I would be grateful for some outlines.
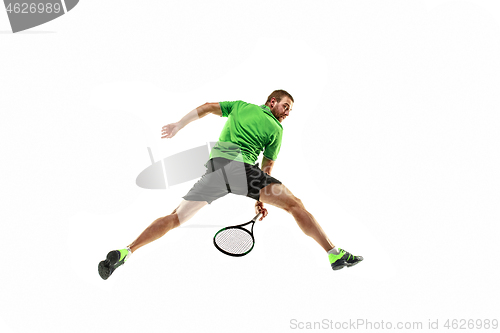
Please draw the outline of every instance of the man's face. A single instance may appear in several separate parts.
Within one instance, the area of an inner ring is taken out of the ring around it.
[[[280,123],[288,116],[292,109],[293,105],[293,103],[289,97],[284,97],[280,100],[279,104],[274,97],[270,103],[270,108],[273,115],[277,118]]]

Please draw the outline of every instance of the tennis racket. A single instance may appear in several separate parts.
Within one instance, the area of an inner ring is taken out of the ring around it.
[[[230,256],[239,257],[246,255],[253,249],[255,242],[253,234],[253,227],[256,220],[260,217],[262,213],[259,213],[250,221],[246,223],[234,226],[225,227],[217,232],[214,237],[213,241],[216,248],[223,253]]]

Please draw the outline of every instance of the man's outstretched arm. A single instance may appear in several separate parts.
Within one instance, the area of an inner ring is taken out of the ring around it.
[[[202,118],[210,113],[220,116],[222,116],[222,111],[221,111],[219,103],[206,103],[202,105],[191,111],[187,114],[178,122],[163,126],[162,131],[162,138],[172,138],[180,130],[193,121]]]

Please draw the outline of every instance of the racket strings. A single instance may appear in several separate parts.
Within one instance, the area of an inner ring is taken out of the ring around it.
[[[253,246],[254,242],[252,237],[247,231],[237,228],[230,228],[222,231],[217,234],[215,238],[215,243],[223,250],[230,253],[237,254],[242,254],[248,252]]]

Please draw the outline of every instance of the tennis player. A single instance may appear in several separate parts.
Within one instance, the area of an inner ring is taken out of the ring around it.
[[[355,256],[340,248],[334,246],[312,214],[308,212],[300,200],[278,180],[270,175],[280,150],[283,130],[282,123],[291,113],[294,101],[292,96],[284,90],[275,90],[268,98],[265,104],[260,106],[241,101],[213,103],[207,103],[188,113],[178,122],[163,126],[162,131],[162,138],[173,138],[177,132],[193,121],[211,114],[228,118],[217,142],[211,151],[209,161],[205,164],[207,171],[185,196],[179,205],[171,214],[157,219],[140,234],[127,248],[109,252],[105,260],[101,261],[98,266],[99,275],[105,280],[139,248],[161,237],[190,219],[204,206],[230,193],[247,196],[256,200],[255,207],[256,213],[262,212],[261,220],[269,214],[263,203],[281,208],[291,214],[303,232],[312,238],[327,252],[332,269],[337,270],[355,265],[364,259],[360,256]],[[261,169],[255,162],[263,150],[263,156]]]

